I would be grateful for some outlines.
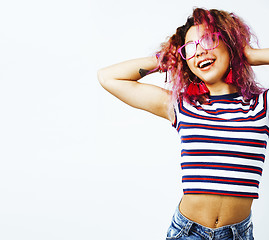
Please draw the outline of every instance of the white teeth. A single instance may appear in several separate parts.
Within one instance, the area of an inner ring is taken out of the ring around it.
[[[214,62],[213,60],[206,60],[204,61],[198,64],[200,65],[197,65],[201,68],[203,68],[206,64],[210,64]]]

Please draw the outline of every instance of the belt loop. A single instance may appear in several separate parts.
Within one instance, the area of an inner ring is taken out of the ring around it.
[[[233,226],[231,226],[231,228],[233,235],[233,240],[236,240],[237,238],[238,233],[236,228]]]
[[[193,222],[192,221],[188,221],[188,222],[184,227],[183,232],[187,237],[189,234],[189,232],[193,224]]]

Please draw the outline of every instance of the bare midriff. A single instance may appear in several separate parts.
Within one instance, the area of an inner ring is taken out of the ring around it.
[[[218,195],[196,194],[185,194],[182,198],[179,209],[182,214],[189,219],[206,227],[213,228],[218,228],[227,225],[238,223],[242,221],[248,217],[250,213],[253,200],[252,198],[235,197]]]

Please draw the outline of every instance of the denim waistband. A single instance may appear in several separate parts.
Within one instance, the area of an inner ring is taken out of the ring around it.
[[[217,228],[212,228],[206,227],[190,220],[183,215],[179,210],[179,207],[177,207],[176,211],[173,218],[174,218],[175,223],[183,227],[183,231],[186,236],[190,235],[189,234],[189,231],[195,231],[205,238],[208,239],[220,239],[226,236],[233,235],[233,236],[237,236],[240,232],[244,232],[245,230],[249,228],[252,223],[252,216],[251,212],[250,214],[247,218],[240,222],[235,224],[227,225]]]

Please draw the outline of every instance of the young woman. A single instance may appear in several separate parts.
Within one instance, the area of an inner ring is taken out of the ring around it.
[[[224,11],[196,8],[183,26],[179,27],[174,35],[165,43],[155,57],[148,57],[128,61],[101,69],[98,73],[98,77],[101,84],[106,90],[131,106],[148,111],[169,120],[179,133],[181,140],[181,153],[182,183],[184,194],[174,215],[167,234],[167,239],[253,239],[251,216],[251,206],[254,198],[258,198],[258,188],[265,156],[265,152],[269,134],[268,125],[268,93],[255,83],[251,65],[269,64],[269,49],[254,49],[249,46],[251,34],[248,28],[238,16]],[[158,70],[167,72],[172,86],[170,90],[147,84],[138,82],[139,78]]]

